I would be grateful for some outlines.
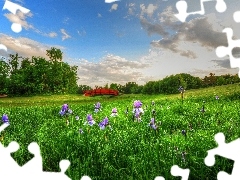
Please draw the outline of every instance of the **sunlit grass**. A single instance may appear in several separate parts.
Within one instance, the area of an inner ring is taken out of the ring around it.
[[[219,132],[224,132],[227,143],[239,137],[240,106],[238,93],[240,89],[238,84],[225,86],[196,90],[186,91],[182,105],[180,94],[164,96],[152,95],[125,95],[118,97],[84,97],[79,95],[47,96],[42,96],[18,98],[4,98],[0,99],[0,114],[8,113],[10,125],[4,133],[4,145],[7,146],[12,141],[16,141],[21,145],[21,149],[12,155],[21,166],[34,157],[28,152],[27,147],[31,142],[36,141],[40,146],[43,159],[43,167],[45,171],[59,171],[59,162],[63,159],[67,159],[71,161],[71,165],[66,174],[74,180],[78,180],[84,175],[88,175],[93,179],[145,179],[153,180],[157,176],[163,176],[167,179],[180,179],[172,177],[170,173],[171,166],[176,164],[183,168],[190,168],[190,179],[216,179],[218,173],[221,169],[230,173],[232,168],[232,162],[222,158],[217,157],[216,165],[212,167],[205,166],[204,159],[207,155],[207,150],[214,148],[218,145],[214,142],[214,135]],[[141,100],[145,111],[141,123],[133,122],[132,115],[132,102],[137,99]],[[96,125],[92,127],[84,124],[87,114],[93,114],[93,117],[98,124],[107,115],[111,124],[113,131],[108,128],[102,130]],[[74,113],[67,118],[70,122],[69,126],[66,126],[66,119],[58,114],[61,108],[62,104],[67,102]],[[157,132],[147,126],[151,118],[153,109],[156,109],[156,121],[161,124]],[[102,105],[102,111],[96,114],[92,112],[95,110],[93,104],[99,101]],[[115,106],[118,110],[119,117],[110,117],[111,111]],[[206,113],[199,112],[204,104]],[[125,113],[127,107],[129,107],[129,112],[128,117]],[[155,106],[151,106],[151,100],[155,100]],[[187,132],[185,137],[181,132],[183,129]],[[85,132],[82,134],[78,133],[80,128]],[[214,99],[217,94],[221,98],[218,100]],[[79,120],[75,120],[75,116],[79,116]],[[187,152],[183,159],[182,153]]]

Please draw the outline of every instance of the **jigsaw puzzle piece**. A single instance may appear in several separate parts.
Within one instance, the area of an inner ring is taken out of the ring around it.
[[[8,9],[11,13],[16,14],[16,13],[18,10],[25,14],[30,12],[30,10],[19,5],[11,2],[7,0],[6,0],[4,6],[3,5],[3,10],[6,9]],[[12,30],[16,33],[17,33],[21,32],[22,28],[21,24],[15,23],[13,23],[11,27]]]
[[[240,68],[240,60],[239,58],[235,58],[232,53],[232,50],[237,47],[240,47],[240,40],[235,40],[231,39],[233,38],[233,30],[230,28],[225,28],[222,32],[226,33],[228,41],[228,47],[220,46],[216,48],[216,55],[221,58],[228,55],[229,56],[230,64],[231,68]],[[240,76],[240,70],[239,72],[239,78]]]
[[[215,135],[215,140],[218,144],[218,147],[210,150],[209,149],[208,154],[204,161],[207,166],[213,166],[215,163],[215,155],[216,155],[230,159],[234,161],[234,165],[233,167],[232,174],[230,175],[227,173],[222,171],[218,173],[218,180],[231,179],[239,179],[240,175],[240,170],[239,172],[240,166],[240,160],[239,156],[240,146],[240,139],[237,139],[229,143],[225,143],[225,137],[223,133],[219,133]]]
[[[240,22],[240,11],[236,11],[233,15],[234,21],[238,23]]]
[[[83,180],[90,180],[92,179],[88,176],[84,176],[80,179]]]
[[[20,172],[20,167],[16,161],[12,158],[11,153],[12,153],[16,152],[19,148],[19,144],[17,142],[13,141],[6,147],[4,147],[0,142],[0,171],[1,177],[4,177],[6,179],[14,179],[14,176],[16,176],[15,172],[16,173]]]
[[[68,168],[70,165],[70,161],[66,160],[62,160],[61,162],[60,160],[59,166],[61,170],[60,172],[42,172],[41,177],[42,179],[49,180],[55,179],[62,180],[71,180],[65,173]]]
[[[175,14],[175,18],[176,16],[181,22],[185,22],[187,17],[190,15],[198,14],[201,15],[205,14],[204,4],[202,3],[209,1],[214,1],[212,0],[201,0],[200,5],[201,3],[201,7],[200,11],[193,12],[189,13],[187,11],[188,5],[186,1],[182,0],[181,0],[176,3],[176,9],[178,10],[178,14]],[[226,11],[227,7],[225,1],[223,0],[216,0],[216,4],[215,9],[219,12],[221,13]]]
[[[182,177],[182,180],[188,180],[189,175],[190,171],[189,169],[183,169],[176,165],[173,165],[171,168],[171,174],[174,176],[178,176]],[[161,176],[158,176],[153,180],[164,180],[166,179]]]
[[[22,171],[29,172],[33,173],[33,174],[37,173],[41,173],[42,171],[42,159],[40,149],[37,143],[36,142],[32,142],[28,147],[29,152],[35,156],[29,161],[21,167]],[[31,172],[30,170],[31,168]]]

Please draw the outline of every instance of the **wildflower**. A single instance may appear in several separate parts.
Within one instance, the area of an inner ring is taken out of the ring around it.
[[[91,126],[95,124],[95,121],[93,119],[91,114],[88,114],[87,117],[87,123]]]
[[[114,117],[118,115],[117,112],[117,108],[113,108],[112,111],[112,112],[111,116],[115,116]]]
[[[153,118],[151,118],[151,120],[149,124],[150,128],[151,126],[155,131],[157,128],[157,124],[156,126],[155,119]]]
[[[219,96],[216,96],[215,99],[218,100],[219,100]]]
[[[96,114],[99,110],[100,112],[101,106],[100,102],[99,102],[94,105],[95,107],[94,113],[95,112]]]
[[[142,105],[141,101],[138,100],[134,101],[134,105],[133,103],[134,108],[141,108],[142,106]]]
[[[107,117],[105,117],[102,122],[99,123],[99,126],[101,130],[105,129],[106,126],[109,125],[109,122]]]
[[[134,108],[133,110],[134,116],[140,123],[141,119],[141,116],[144,112],[143,108],[142,110],[142,105],[141,101],[137,100],[136,102],[135,100],[133,104]]]
[[[80,134],[84,133],[82,129],[79,129],[79,133],[82,133]]]
[[[9,120],[7,115],[5,113],[2,117],[3,124],[4,123],[9,124]]]
[[[72,114],[73,111],[70,109],[69,108],[68,104],[63,104],[61,111],[58,113],[62,116]]]
[[[183,87],[181,85],[178,89],[178,90],[180,93],[184,93],[185,91]]]
[[[79,120],[79,116],[76,116],[75,119],[78,120]]]

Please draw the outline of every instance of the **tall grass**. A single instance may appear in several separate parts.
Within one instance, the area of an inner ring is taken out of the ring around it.
[[[170,173],[171,166],[176,164],[183,168],[190,168],[190,179],[217,179],[217,173],[222,170],[230,173],[234,162],[220,157],[216,157],[216,164],[212,167],[207,167],[204,163],[204,159],[207,155],[207,151],[218,146],[214,140],[214,135],[219,132],[224,132],[227,143],[239,137],[239,111],[240,107],[239,98],[239,85],[230,85],[226,86],[185,92],[184,101],[182,105],[180,95],[164,96],[150,95],[152,96],[128,95],[116,98],[103,98],[105,97],[86,98],[74,96],[59,96],[23,98],[13,98],[1,99],[0,114],[8,114],[10,122],[10,126],[4,131],[4,140],[2,143],[6,146],[12,141],[17,141],[22,148],[11,156],[21,165],[29,161],[33,156],[28,152],[27,147],[33,141],[37,142],[40,146],[43,159],[43,167],[44,171],[60,171],[59,166],[59,162],[63,159],[68,159],[72,163],[66,173],[72,180],[79,180],[84,175],[90,176],[93,180],[112,179],[141,179],[152,180],[157,176],[162,176],[166,179],[179,179],[179,177],[173,177]],[[131,110],[133,101],[139,98],[143,103],[143,107],[145,112],[140,123],[133,122]],[[113,129],[112,131],[108,128],[102,130],[96,125],[91,127],[87,125],[83,125],[86,120],[87,114],[93,114],[93,117],[98,124],[107,115]],[[70,124],[66,126],[66,119],[59,116],[61,104],[67,102],[74,113],[68,117]],[[152,115],[153,108],[156,112],[156,121],[161,124],[156,132],[148,126]],[[102,107],[102,111],[95,113],[93,104],[100,100]],[[110,117],[111,111],[115,106],[118,110],[118,117]],[[200,111],[203,105],[203,101],[205,101],[205,114]],[[129,107],[129,115],[125,114],[126,107]],[[82,134],[78,132],[81,127],[85,133]],[[155,100],[155,105],[151,106],[151,100]],[[186,136],[182,135],[182,130],[186,130]],[[81,118],[78,120],[74,119],[77,114]],[[220,99],[216,100],[214,95],[218,95]],[[186,155],[182,156],[185,151]]]

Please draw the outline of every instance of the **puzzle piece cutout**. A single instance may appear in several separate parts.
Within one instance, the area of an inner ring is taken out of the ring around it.
[[[33,158],[21,167],[18,164],[11,156],[11,152],[12,153],[16,152],[19,148],[19,144],[17,142],[13,141],[6,147],[4,147],[0,142],[0,175],[1,179],[8,180],[12,180],[16,178],[17,177],[20,179],[29,180],[38,179],[52,180],[56,179],[61,180],[70,180],[70,179],[65,173],[68,168],[70,165],[70,161],[66,160],[64,160],[60,161],[59,165],[61,170],[60,172],[43,172],[42,167],[42,159],[40,149],[37,143],[36,142],[32,142],[28,147],[29,152],[33,154],[35,158]],[[10,125],[5,123],[4,124],[0,126],[0,133],[6,128]],[[91,180],[89,176],[84,176],[80,179],[83,180]]]
[[[1,44],[0,45],[0,51],[1,49],[7,52],[7,47],[5,45]]]
[[[223,171],[220,171],[217,176],[217,179],[220,180],[235,180],[239,179],[240,175],[240,170],[239,172],[240,166],[240,158],[239,154],[240,150],[240,138],[237,139],[229,143],[225,143],[225,137],[223,133],[219,133],[215,135],[215,140],[218,144],[218,147],[207,151],[208,153],[207,157],[204,160],[205,164],[208,166],[213,166],[215,163],[215,155],[218,155],[234,161],[234,163],[232,173],[231,175]]]
[[[233,38],[233,30],[230,28],[225,28],[222,32],[226,33],[228,41],[228,47],[222,46],[217,47],[216,50],[216,55],[221,58],[227,55],[229,56],[230,64],[231,68],[238,68],[236,67],[240,68],[240,58],[235,58],[232,53],[232,50],[237,47],[240,47],[240,38],[239,40],[235,40],[231,39]],[[239,76],[240,78],[240,70],[238,74]],[[240,21],[240,18],[239,19]]]
[[[183,169],[176,165],[173,165],[171,168],[171,174],[176,177],[177,176],[181,176],[182,178],[182,180],[188,180],[189,175],[190,171],[189,169]],[[161,176],[158,176],[153,180],[164,180],[166,179]]]
[[[19,5],[11,2],[7,0],[6,0],[4,6],[3,5],[3,10],[6,9],[7,9],[12,13],[16,15],[16,12],[19,10],[25,14],[30,12],[30,10]],[[13,23],[11,27],[12,30],[16,33],[18,33],[22,31],[22,27],[21,24],[15,23]]]
[[[234,21],[238,23],[240,23],[240,11],[236,11],[233,15]]]
[[[178,10],[178,14],[175,14],[175,18],[176,16],[181,22],[185,22],[187,17],[190,15],[194,15],[197,14],[201,15],[205,14],[204,4],[202,3],[210,1],[216,1],[216,5],[215,8],[218,12],[222,13],[222,12],[226,11],[227,7],[225,1],[223,0],[201,0],[200,2],[201,6],[201,10],[200,11],[192,12],[188,13],[187,10],[188,6],[186,1],[182,0],[181,0],[176,3],[176,9]]]

